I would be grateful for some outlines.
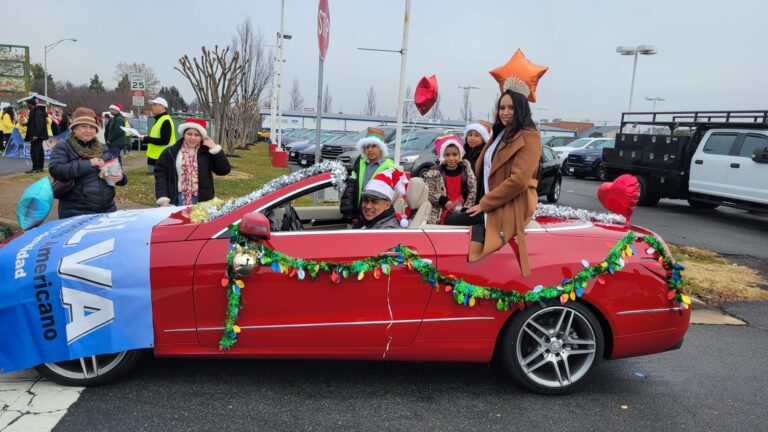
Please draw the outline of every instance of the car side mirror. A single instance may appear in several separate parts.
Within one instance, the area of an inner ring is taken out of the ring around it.
[[[751,158],[754,162],[759,163],[768,163],[768,146],[766,146],[761,148],[757,148],[753,154],[752,158]]]
[[[266,240],[270,239],[271,234],[270,223],[267,217],[260,212],[247,213],[242,219],[239,226],[239,233],[246,237]]]

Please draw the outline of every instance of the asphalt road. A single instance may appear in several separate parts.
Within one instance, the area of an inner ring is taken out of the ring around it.
[[[109,430],[115,431],[282,430],[376,430],[542,430],[579,431],[583,430],[734,431],[764,430],[768,415],[764,407],[768,404],[768,368],[763,357],[768,348],[768,303],[734,304],[732,314],[744,313],[750,326],[691,326],[682,349],[657,355],[604,362],[584,387],[567,396],[547,397],[531,394],[516,386],[498,370],[478,364],[287,361],[235,361],[156,359],[148,357],[125,380],[112,385],[87,389],[60,422],[54,431]]]
[[[26,171],[32,169],[31,160],[27,159],[9,158],[4,157],[0,156],[0,176],[22,173]],[[45,167],[47,170],[47,159],[45,162]]]

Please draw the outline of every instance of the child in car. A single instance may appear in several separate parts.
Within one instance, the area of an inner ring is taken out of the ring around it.
[[[459,224],[447,222],[445,218],[454,218],[470,207],[475,203],[477,191],[477,181],[470,162],[463,158],[464,154],[464,147],[459,137],[455,135],[446,135],[437,138],[435,142],[436,150],[441,164],[429,170],[425,176],[425,182],[429,191],[429,200],[432,205],[432,210],[428,220],[428,224]]]

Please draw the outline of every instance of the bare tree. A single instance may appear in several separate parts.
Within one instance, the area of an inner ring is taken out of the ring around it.
[[[290,104],[289,109],[292,111],[298,111],[302,109],[304,105],[304,100],[302,96],[300,91],[298,79],[294,77],[292,88],[290,94]]]
[[[471,107],[471,103],[469,102],[470,90],[469,88],[465,88],[463,93],[462,100],[460,108],[461,119],[465,121],[471,121],[473,117]]]
[[[240,54],[236,51],[230,54],[230,48],[220,50],[217,44],[212,51],[203,46],[200,58],[193,57],[192,60],[186,55],[179,59],[180,67],[175,67],[190,83],[205,115],[214,119],[216,139],[221,140],[230,126],[227,114],[236,91],[242,82],[246,65],[240,61]],[[237,143],[227,140],[226,145],[227,153],[233,155]]]
[[[364,115],[372,116],[376,115],[377,111],[376,93],[372,85],[371,85],[366,95],[367,101],[364,110]]]
[[[143,72],[145,75],[145,94],[147,99],[151,99],[157,96],[158,92],[159,92],[160,82],[153,68],[143,63],[135,63],[120,62],[116,67],[113,76],[113,80],[117,83],[128,77],[130,73],[138,73]]]
[[[260,108],[261,104],[266,101],[266,91],[270,86],[272,78],[273,56],[264,50],[264,37],[260,31],[255,31],[250,18],[246,18],[239,26],[237,34],[233,37],[231,48],[233,52],[240,52],[241,60],[245,66],[242,81],[235,94],[232,109],[227,112],[230,126],[227,132],[227,142],[238,142],[245,145],[256,141],[256,134],[261,123]]]
[[[415,113],[416,108],[413,99],[413,93],[410,85],[408,85],[406,89],[405,95],[404,110],[403,112],[406,123],[411,120],[411,118]]]
[[[322,112],[325,113],[330,113],[332,110],[332,97],[329,90],[329,86],[330,85],[326,84],[323,94],[322,105]]]
[[[427,114],[427,117],[434,120],[441,120],[442,118],[442,113],[440,107],[441,96],[438,94],[434,105],[431,109]]]

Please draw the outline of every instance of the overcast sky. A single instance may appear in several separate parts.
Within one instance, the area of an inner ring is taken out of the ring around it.
[[[539,84],[537,104],[541,117],[615,123],[628,104],[633,58],[617,55],[615,46],[649,44],[658,47],[658,55],[639,57],[633,107],[635,111],[652,108],[645,96],[666,98],[656,108],[663,110],[768,109],[768,49],[768,3],[764,0],[678,0],[608,1],[586,0],[492,1],[412,0],[406,83],[414,87],[422,76],[437,74],[443,114],[458,119],[462,92],[457,86],[471,84],[481,88],[470,95],[475,118],[489,113],[499,88],[487,71],[506,63],[518,47],[531,61],[550,68]],[[245,16],[250,18],[272,44],[279,29],[280,0],[238,1],[228,0],[144,1],[35,0],[33,9],[4,18],[0,27],[0,42],[30,46],[32,62],[43,62],[43,45],[68,37],[78,38],[78,43],[63,43],[48,54],[48,69],[55,79],[84,83],[97,72],[111,88],[115,66],[119,61],[147,63],[155,69],[162,85],[176,85],[188,101],[193,95],[190,85],[174,68],[182,54],[198,55],[202,46],[227,45]],[[368,88],[374,85],[380,113],[395,115],[400,65],[400,54],[359,51],[356,47],[401,48],[405,0],[329,0],[331,20],[330,44],[325,65],[324,81],[330,86],[334,111],[362,113]],[[306,106],[316,106],[318,55],[316,31],[317,0],[285,0],[285,31],[293,33],[293,40],[285,41],[284,104],[294,77],[298,78]]]

